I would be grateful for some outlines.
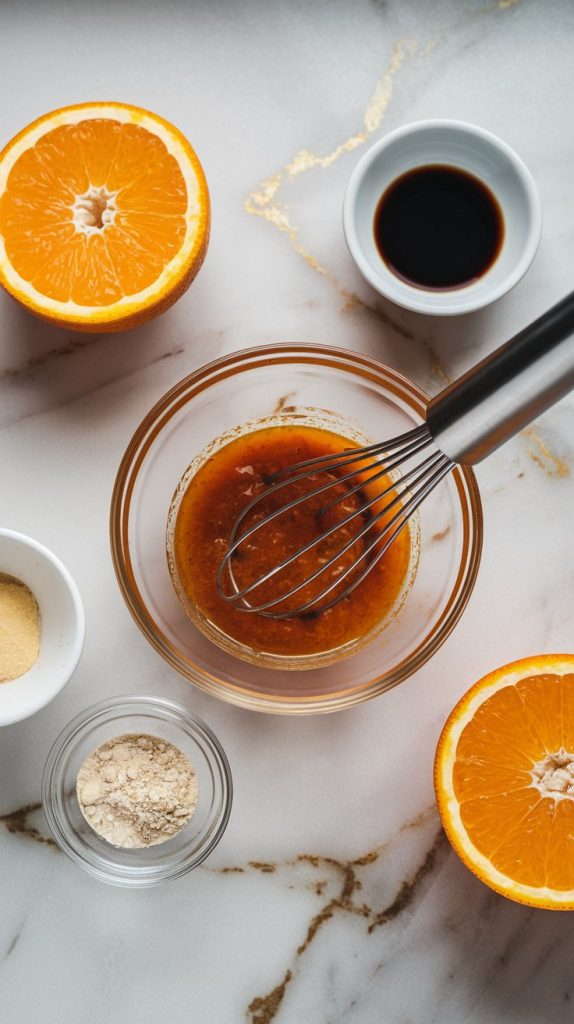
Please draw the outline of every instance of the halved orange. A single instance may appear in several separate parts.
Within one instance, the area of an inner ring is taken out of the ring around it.
[[[454,708],[441,733],[435,760],[435,789],[438,808],[446,834],[459,857],[483,882],[506,897],[532,906],[554,909],[574,910],[574,655],[531,656],[498,669],[478,681]]]
[[[83,331],[109,331],[127,329],[165,310],[186,290],[202,264],[208,244],[210,217],[209,195],[203,169],[189,142],[174,126],[151,112],[122,103],[88,103],[59,109],[38,119],[13,138],[0,154],[0,283],[31,312],[57,325]]]

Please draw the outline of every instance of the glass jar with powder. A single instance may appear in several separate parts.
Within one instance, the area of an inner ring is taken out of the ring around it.
[[[146,887],[183,875],[201,863],[215,847],[225,831],[232,803],[232,782],[229,764],[220,742],[203,721],[176,703],[153,697],[120,696],[105,701],[82,712],[61,732],[48,756],[42,782],[42,799],[47,822],[57,843],[72,860],[98,879],[119,886]]]

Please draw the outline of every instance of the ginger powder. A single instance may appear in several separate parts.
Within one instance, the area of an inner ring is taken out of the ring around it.
[[[198,783],[195,770],[189,759],[178,747],[159,737],[145,734],[122,734],[103,743],[86,758],[78,773],[76,791],[81,812],[92,829],[111,845],[124,848],[141,848],[162,843],[178,833],[194,813],[198,800]]]
[[[7,682],[19,677],[30,669],[38,658],[40,643],[40,615],[37,601],[29,588],[21,581],[11,576],[0,573],[0,683]]]

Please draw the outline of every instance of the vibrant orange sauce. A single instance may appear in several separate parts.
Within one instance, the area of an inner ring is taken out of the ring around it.
[[[235,520],[250,501],[266,489],[268,476],[296,462],[356,447],[348,439],[319,428],[303,426],[283,426],[263,429],[236,438],[211,456],[193,477],[180,503],[174,534],[174,553],[178,578],[189,599],[196,609],[229,637],[257,651],[293,656],[327,652],[370,634],[393,607],[405,581],[410,559],[411,537],[408,527],[401,531],[380,561],[350,595],[328,610],[277,621],[256,613],[246,613],[225,602],[216,589],[217,570],[229,547],[228,542]],[[239,586],[248,585],[282,559],[331,526],[336,525],[370,495],[368,483],[358,495],[347,495],[345,485],[337,482],[327,493],[281,516],[246,542],[232,566]],[[255,604],[281,595],[328,560],[367,523],[364,512],[298,561],[296,567],[261,586],[249,599]],[[265,513],[327,481],[323,473],[266,499],[261,511]],[[277,610],[292,609],[314,595],[334,577],[326,575],[291,598]],[[348,559],[365,548],[358,538],[347,555],[340,558],[334,568],[340,570],[349,564]],[[331,471],[333,481],[347,470]],[[383,488],[389,479],[377,482],[377,488]]]

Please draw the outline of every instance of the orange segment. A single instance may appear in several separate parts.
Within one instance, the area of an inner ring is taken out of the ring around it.
[[[189,143],[174,127],[149,112],[121,104],[86,104],[53,112],[33,124],[12,140],[0,155],[0,283],[33,312],[53,322],[78,329],[114,330],[132,326],[165,309],[184,291],[198,271],[206,251],[209,229],[209,198],[201,165]]]
[[[447,835],[459,856],[484,882],[502,894],[523,903],[555,909],[574,909],[574,655],[548,655],[525,659],[490,673],[471,688],[451,713],[440,737],[435,762],[435,788],[438,807]]]

